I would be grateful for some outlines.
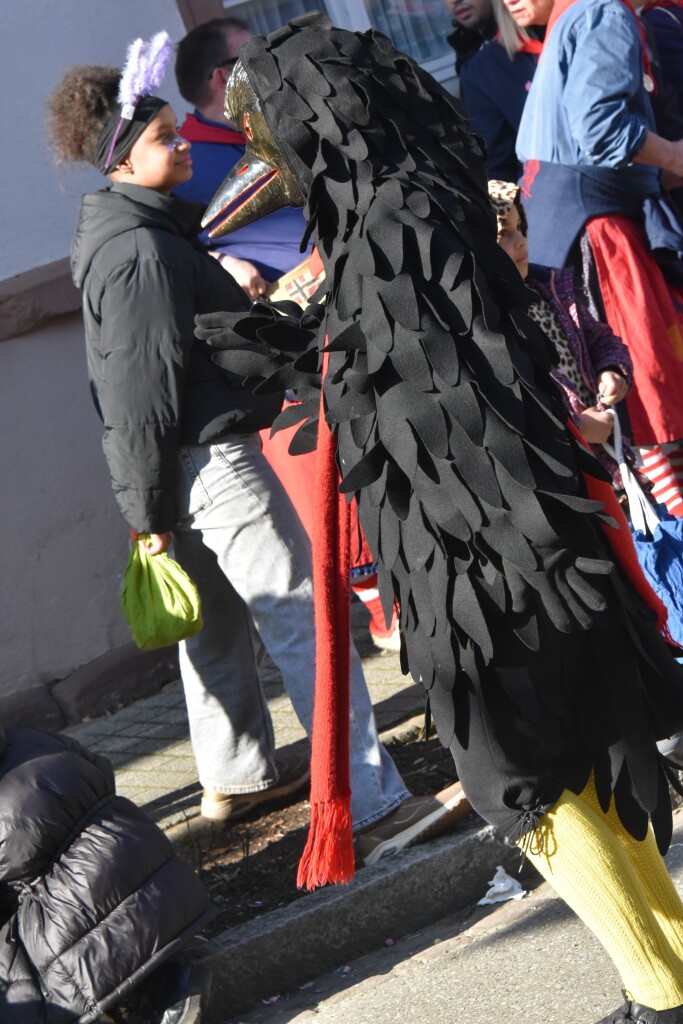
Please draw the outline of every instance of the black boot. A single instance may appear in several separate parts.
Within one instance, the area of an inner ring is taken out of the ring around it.
[[[683,1004],[667,1010],[655,1010],[636,1003],[630,1003],[630,1014],[634,1024],[683,1024]]]
[[[631,1024],[632,1020],[629,1013],[630,1007],[630,1003],[626,1001],[623,1005],[596,1023],[599,1024]]]
[[[597,1024],[683,1024],[683,1005],[666,1010],[655,1010],[633,1002],[626,1002],[618,1009],[600,1020]]]

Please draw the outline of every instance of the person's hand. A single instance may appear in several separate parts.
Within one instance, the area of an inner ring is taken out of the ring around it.
[[[151,533],[147,535],[145,540],[141,542],[149,555],[157,555],[164,552],[170,547],[172,540],[172,532],[167,532],[159,534]],[[143,534],[139,531],[131,529],[129,535],[131,543],[136,543]]]
[[[609,440],[613,429],[613,415],[611,412],[601,411],[594,407],[585,410],[580,414],[579,423],[579,428],[585,440],[590,443],[597,444],[601,444]]]
[[[256,267],[248,261],[236,258],[215,249],[210,253],[215,257],[241,287],[252,301],[264,295],[269,283],[264,279]]]
[[[610,370],[605,370],[599,376],[599,383],[598,392],[602,403],[607,406],[612,406],[623,400],[626,396],[628,392],[628,384],[622,375],[616,371]]]
[[[632,158],[635,163],[643,163],[660,169],[663,173],[663,181],[667,188],[675,187],[674,180],[683,178],[683,140],[667,140],[653,132],[647,132],[644,142],[638,152]]]

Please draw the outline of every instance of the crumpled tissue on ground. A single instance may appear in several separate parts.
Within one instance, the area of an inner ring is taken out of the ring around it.
[[[520,883],[508,875],[502,866],[497,866],[494,878],[489,881],[490,888],[482,899],[478,901],[478,905],[489,905],[513,899],[519,900],[526,895],[526,891],[521,887]]]

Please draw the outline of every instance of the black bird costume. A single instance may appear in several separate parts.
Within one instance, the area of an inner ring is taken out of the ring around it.
[[[683,678],[656,624],[652,601],[632,584],[638,571],[615,564],[609,537],[621,532],[602,502],[591,497],[585,480],[592,479],[601,495],[611,494],[603,469],[568,428],[562,400],[548,372],[555,358],[551,344],[525,314],[530,298],[513,265],[496,243],[496,219],[488,201],[482,147],[454,98],[380,34],[335,30],[324,16],[311,13],[244,45],[226,94],[226,113],[248,136],[245,161],[233,169],[207,212],[205,223],[227,213],[212,233],[218,236],[285,202],[305,204],[308,228],[325,266],[326,282],[304,314],[294,304],[255,302],[249,317],[219,313],[198,318],[198,335],[217,347],[216,361],[247,376],[263,392],[294,388],[304,404],[288,408],[275,427],[304,419],[292,445],[294,453],[315,447],[323,349],[326,367],[322,381],[325,415],[335,441],[342,492],[357,499],[360,520],[378,565],[379,586],[387,613],[395,597],[400,607],[402,668],[423,684],[441,741],[452,753],[471,805],[486,819],[529,846],[563,793],[580,794],[594,783],[598,811],[616,813],[627,835],[642,843],[651,820],[661,852],[671,837],[670,769],[658,754],[655,741],[683,727]]]

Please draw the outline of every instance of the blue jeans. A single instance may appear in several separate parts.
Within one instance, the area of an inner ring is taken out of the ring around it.
[[[180,646],[180,661],[193,747],[202,786],[230,794],[262,790],[276,783],[273,725],[259,680],[254,651],[253,626],[279,670],[298,718],[310,737],[312,724],[315,666],[315,642],[310,543],[283,487],[262,453],[259,435],[231,435],[217,444],[184,446],[179,451],[177,495],[180,517],[174,532],[175,557],[198,586],[202,601],[204,630]],[[358,653],[351,645],[351,810],[355,829],[362,828],[392,811],[409,795],[393,761],[378,740],[371,702]]]

